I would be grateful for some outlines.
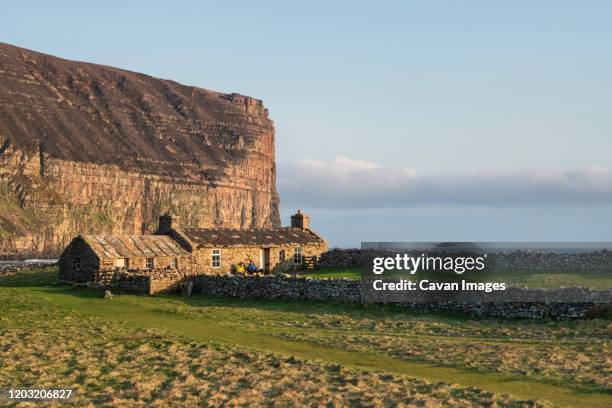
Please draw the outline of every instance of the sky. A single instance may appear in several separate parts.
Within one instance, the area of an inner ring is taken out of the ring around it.
[[[311,214],[313,227],[328,239],[332,246],[356,247],[362,241],[612,241],[612,2],[606,1],[402,1],[130,2],[14,2],[3,6],[0,16],[0,41],[67,58],[110,65],[223,92],[240,92],[263,100],[275,122],[279,186],[283,222],[298,207]]]

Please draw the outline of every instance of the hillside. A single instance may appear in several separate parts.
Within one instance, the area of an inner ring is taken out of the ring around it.
[[[154,230],[159,212],[172,211],[188,226],[260,227],[279,225],[279,201],[275,185],[274,128],[262,101],[237,94],[224,94],[111,67],[67,60],[0,43],[0,256],[55,256],[76,233],[141,233]]]

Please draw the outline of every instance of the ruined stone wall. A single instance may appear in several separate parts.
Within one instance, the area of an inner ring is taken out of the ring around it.
[[[65,60],[0,43],[0,257],[56,257],[76,234],[149,234],[155,230],[159,214],[167,211],[178,217],[181,225],[196,227],[214,227],[254,228],[280,226],[279,202],[276,186],[274,126],[261,100],[235,94],[223,94],[110,67]]]

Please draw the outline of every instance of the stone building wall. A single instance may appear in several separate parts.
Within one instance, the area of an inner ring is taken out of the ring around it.
[[[167,268],[171,268],[172,261],[176,260],[178,269],[183,269],[186,271],[190,272],[194,269],[193,258],[189,256],[170,257],[166,256],[152,256],[154,269],[163,270]],[[130,270],[147,270],[147,257],[128,257]],[[100,261],[100,270],[117,270],[117,263],[116,259],[105,259]]]
[[[95,280],[97,272],[100,266],[100,259],[86,242],[81,237],[77,237],[71,242],[61,255],[58,262],[59,268],[59,277],[60,281],[69,282],[84,283]],[[75,259],[79,259],[80,267],[77,269],[74,264]]]
[[[211,247],[198,248],[194,253],[195,261],[198,266],[198,271],[204,274],[225,274],[233,272],[235,265],[242,261],[246,265],[250,259],[254,261],[258,268],[263,268],[262,261],[262,247],[254,246]],[[318,259],[321,253],[327,250],[326,244],[290,244],[286,245],[270,247],[270,265],[272,271],[287,271],[295,269],[301,269],[304,265],[294,265],[293,260],[294,252],[296,247],[301,247],[303,258],[310,257],[314,257]],[[221,267],[217,268],[212,268],[212,253],[213,249],[221,249]],[[282,250],[285,254],[285,261],[281,263],[280,256]]]
[[[101,283],[108,283],[116,280],[117,274],[125,273],[144,274],[172,277],[174,274],[173,270],[180,270],[182,274],[190,276],[196,273],[197,269],[194,263],[194,258],[190,256],[169,257],[165,256],[152,256],[154,269],[147,269],[147,257],[128,257],[129,268],[118,267],[116,259],[100,259],[85,240],[76,237],[62,254],[58,262],[60,281],[80,283],[94,282]],[[80,267],[77,271],[74,266],[75,259],[79,259]],[[171,266],[173,258],[177,263],[177,269]]]

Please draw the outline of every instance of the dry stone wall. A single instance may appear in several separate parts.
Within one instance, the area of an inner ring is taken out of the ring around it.
[[[200,275],[193,278],[195,285],[195,293],[210,295],[252,299],[282,299],[312,301],[327,301],[351,303],[362,303],[362,281],[345,279],[318,279],[299,277],[288,275],[267,276],[219,275]],[[477,303],[469,302],[399,303],[395,305],[423,311],[450,312],[466,313],[471,315],[510,318],[543,319],[581,319],[598,316],[612,312],[609,299],[612,299],[612,290],[598,292],[598,298],[608,299],[608,302],[556,303]],[[523,290],[529,293],[529,288]]]
[[[345,268],[348,267],[359,266],[361,261],[361,250],[356,248],[347,249],[335,248],[322,254],[321,255],[318,265],[320,268],[335,267]]]
[[[236,275],[206,275],[194,277],[195,287],[195,292],[210,295],[214,295],[243,298],[262,299],[284,299],[318,301],[361,302],[360,286],[358,281],[346,279],[317,279],[294,277],[287,275],[257,275],[249,276],[234,274]]]
[[[179,291],[182,283],[194,278],[194,274],[188,271],[177,269],[156,269],[144,271],[132,271],[123,269],[112,273],[104,287],[113,288],[121,292],[132,293],[146,295],[155,295],[165,293],[175,293]]]
[[[506,271],[524,271],[545,272],[558,271],[567,272],[612,271],[612,251],[603,250],[580,253],[555,253],[551,252],[518,250],[518,251],[496,253],[491,255],[497,268]],[[344,249],[335,248],[322,254],[319,263],[319,267],[357,267],[361,265],[363,252],[360,248]]]

